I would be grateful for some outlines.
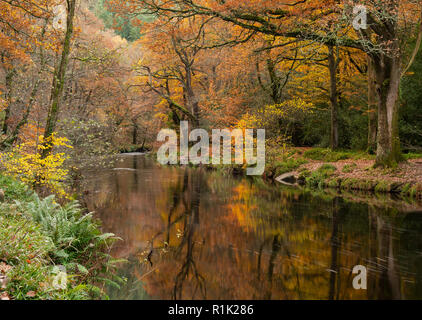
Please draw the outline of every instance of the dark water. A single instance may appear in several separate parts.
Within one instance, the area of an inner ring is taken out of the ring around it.
[[[86,183],[88,207],[102,220],[105,231],[114,233],[125,239],[115,247],[114,255],[130,260],[120,269],[120,274],[127,277],[127,283],[119,289],[109,288],[110,297],[117,299],[373,299],[422,299],[422,212],[410,204],[387,208],[380,205],[381,201],[358,204],[334,194],[318,195],[278,185],[271,186],[244,178],[226,177],[216,172],[209,172],[199,169],[159,167],[152,160],[140,155],[123,155],[115,170],[100,170],[89,173]],[[367,268],[367,290],[354,290],[352,268],[360,264]]]

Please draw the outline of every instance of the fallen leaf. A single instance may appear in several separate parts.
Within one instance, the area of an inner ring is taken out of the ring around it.
[[[12,269],[12,266],[5,264],[7,263],[1,262],[0,265],[0,274],[3,273],[1,274],[5,274]]]
[[[29,297],[35,297],[36,296],[36,292],[32,291],[29,291],[26,295]]]
[[[3,292],[2,294],[1,292],[0,299],[1,300],[11,300],[10,297],[7,292]]]
[[[9,278],[5,275],[1,275],[0,273],[0,288],[2,289],[6,289],[7,285],[8,281],[9,283]]]

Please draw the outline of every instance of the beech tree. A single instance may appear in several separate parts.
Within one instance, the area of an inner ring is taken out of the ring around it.
[[[196,66],[197,62],[204,40],[204,33],[193,20],[186,20],[182,23],[176,25],[168,24],[160,19],[152,23],[148,24],[147,34],[140,42],[142,46],[150,49],[151,55],[148,57],[142,57],[136,67],[136,71],[141,78],[142,84],[146,89],[146,92],[151,91],[167,102],[172,114],[173,119],[176,124],[185,119],[190,120],[195,127],[199,125],[200,117],[199,94],[195,92],[195,77],[201,72]],[[181,88],[182,92],[178,92],[178,88]]]
[[[250,1],[238,1],[172,0],[164,2],[152,0],[128,0],[127,4],[132,12],[137,11],[165,17],[170,21],[178,21],[199,15],[221,20],[247,30],[250,34],[258,33],[289,39],[297,39],[316,42],[325,45],[358,49],[368,54],[375,71],[378,121],[377,152],[376,164],[390,166],[401,160],[400,143],[398,135],[398,103],[400,79],[410,63],[406,63],[403,49],[409,37],[416,33],[417,24],[421,9],[419,1],[388,0],[384,1],[371,0],[361,1],[320,1],[316,0],[302,1],[286,1],[281,2],[272,0]],[[368,28],[357,32],[352,32],[353,7],[358,4],[363,5],[367,7]],[[329,24],[337,25],[334,32],[320,32]],[[111,4],[118,5],[121,0],[110,0]],[[414,52],[418,51],[420,44],[419,40]],[[341,34],[336,31],[345,29]],[[419,36],[422,31],[419,26]]]

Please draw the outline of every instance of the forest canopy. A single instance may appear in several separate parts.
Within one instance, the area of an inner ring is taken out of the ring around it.
[[[418,152],[422,149],[420,103],[420,75],[422,60],[420,49],[422,34],[420,1],[374,1],[276,1],[272,0],[246,1],[171,0],[163,2],[152,0],[99,0],[75,1],[44,0],[19,2],[2,0],[0,4],[1,18],[1,102],[2,136],[0,144],[4,150],[22,142],[33,140],[43,134],[48,138],[54,131],[70,139],[76,153],[94,152],[98,153],[140,145],[154,146],[159,128],[177,128],[181,120],[187,120],[206,129],[258,127],[266,129],[269,146],[324,147],[367,151],[376,154],[377,164],[392,165],[402,160],[402,152]],[[357,5],[366,7],[367,28],[357,30],[353,27]],[[93,143],[95,148],[86,150]]]

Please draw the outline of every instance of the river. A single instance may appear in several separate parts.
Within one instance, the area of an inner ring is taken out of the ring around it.
[[[242,177],[225,176],[218,172],[195,168],[165,167],[157,165],[153,159],[140,154],[119,155],[115,169],[92,170],[85,173],[85,204],[102,222],[104,232],[113,232],[124,240],[116,244],[113,253],[116,257],[129,259],[119,270],[119,274],[128,280],[119,288],[110,286],[107,291],[111,299],[422,299],[422,212],[411,205],[382,205],[383,201],[355,202],[353,196],[347,198],[335,193],[316,193],[279,185],[270,185],[259,180]],[[366,289],[357,289],[352,285],[356,275],[351,272],[357,264],[367,269]]]

